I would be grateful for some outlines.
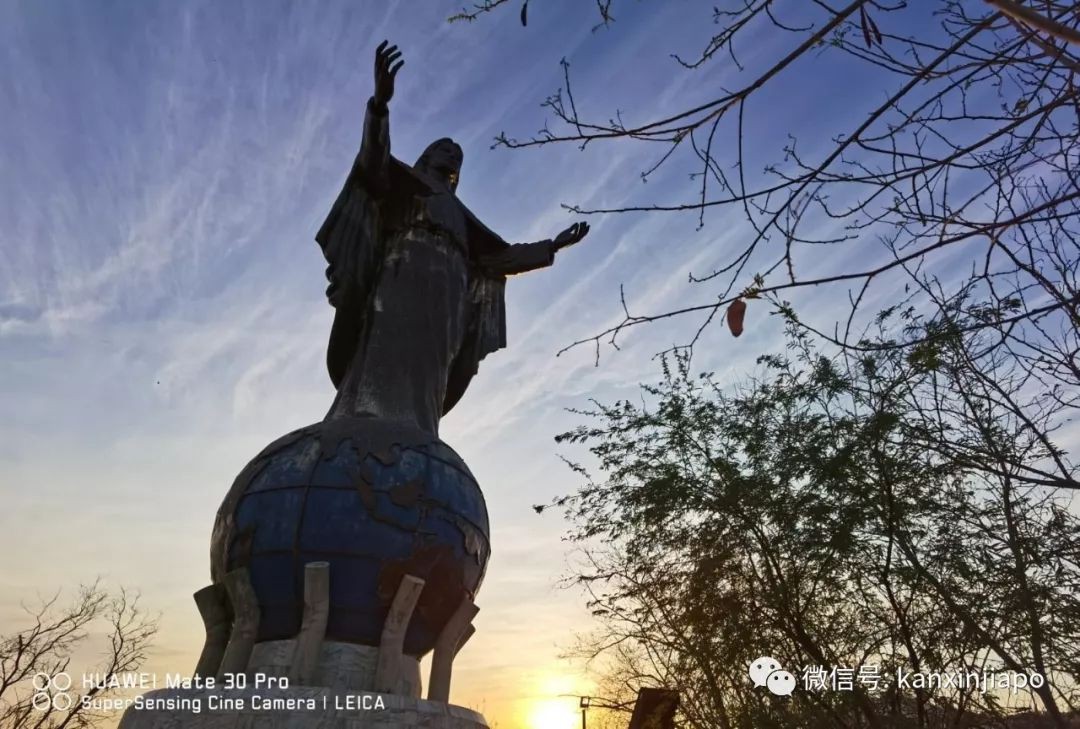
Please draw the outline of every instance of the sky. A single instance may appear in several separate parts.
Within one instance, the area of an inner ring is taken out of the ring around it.
[[[487,225],[512,242],[546,239],[576,220],[559,205],[611,206],[687,197],[686,168],[663,170],[643,185],[638,174],[653,162],[652,151],[630,146],[556,147],[519,151],[490,148],[499,131],[527,137],[544,123],[540,102],[562,84],[561,58],[570,61],[581,111],[644,118],[710,97],[740,76],[731,63],[683,71],[669,54],[703,46],[713,30],[705,3],[625,3],[612,28],[593,31],[595,7],[577,0],[533,4],[526,29],[514,9],[471,24],[445,22],[461,2],[121,0],[0,2],[0,319],[0,635],[19,625],[19,602],[95,579],[139,590],[145,605],[163,616],[148,671],[191,671],[203,638],[191,593],[208,583],[208,537],[215,511],[237,472],[277,436],[322,418],[334,396],[323,362],[333,312],[324,299],[324,263],[314,237],[358,148],[375,46],[388,37],[405,52],[390,120],[394,154],[411,162],[432,139],[452,135],[466,151],[458,194]],[[719,210],[699,229],[695,215],[627,215],[590,218],[590,237],[557,257],[555,266],[508,282],[508,347],[485,360],[467,395],[442,424],[441,436],[465,458],[484,489],[491,518],[493,554],[478,602],[477,633],[456,660],[452,700],[483,712],[500,729],[576,727],[576,698],[593,688],[581,666],[559,658],[591,624],[582,594],[557,587],[570,558],[560,514],[530,508],[573,490],[577,482],[552,437],[580,422],[566,409],[637,394],[638,383],[660,378],[656,352],[683,341],[696,322],[676,321],[627,333],[619,350],[581,347],[557,357],[559,349],[619,321],[621,284],[636,314],[711,298],[687,284],[688,272],[705,273],[749,233],[739,211]],[[755,111],[757,129],[781,133],[797,119],[803,132],[826,141],[846,92],[821,71],[793,78],[781,97]],[[699,347],[701,365],[733,379],[749,373],[757,356],[780,342],[780,323],[751,307],[746,335],[735,341],[720,326],[708,330]],[[743,53],[748,66],[791,41],[764,35]]]

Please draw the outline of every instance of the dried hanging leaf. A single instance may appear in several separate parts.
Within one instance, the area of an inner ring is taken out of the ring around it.
[[[522,6],[520,16],[521,23],[523,26],[527,26],[527,14],[528,0],[525,0]]]
[[[745,302],[741,299],[737,299],[729,305],[726,316],[728,327],[733,336],[737,337],[742,334],[744,317],[747,306]]]
[[[860,24],[865,44],[868,49],[872,47],[872,43],[871,36],[868,24],[868,17],[863,7],[859,7],[860,17]]]

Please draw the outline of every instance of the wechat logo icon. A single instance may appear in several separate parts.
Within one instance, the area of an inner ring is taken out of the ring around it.
[[[796,679],[790,672],[783,670],[778,661],[770,657],[762,656],[751,663],[748,672],[749,676],[755,687],[767,687],[770,692],[778,696],[788,696],[793,692],[796,684]]]

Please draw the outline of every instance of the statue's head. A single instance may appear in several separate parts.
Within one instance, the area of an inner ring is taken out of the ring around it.
[[[450,138],[442,138],[430,144],[420,156],[417,161],[415,167],[421,170],[429,176],[445,184],[452,192],[456,191],[463,158],[462,148]]]

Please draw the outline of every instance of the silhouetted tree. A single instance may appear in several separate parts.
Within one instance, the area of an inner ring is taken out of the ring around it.
[[[810,287],[832,287],[851,302],[853,322],[868,294],[900,289],[910,271],[944,275],[944,298],[963,292],[971,310],[1000,309],[1011,325],[1004,339],[1020,347],[1065,348],[1070,385],[1076,383],[1075,340],[1044,335],[1077,325],[1077,74],[1080,70],[1080,14],[1075,3],[1046,0],[867,0],[785,3],[768,0],[730,0],[684,5],[688,29],[711,17],[716,29],[700,51],[672,47],[672,75],[716,72],[715,63],[739,70],[720,92],[715,82],[700,85],[701,98],[681,109],[640,106],[595,109],[593,100],[574,96],[569,64],[563,60],[565,84],[544,102],[554,122],[529,138],[500,134],[495,143],[513,149],[554,145],[639,145],[656,150],[655,163],[641,172],[643,180],[675,165],[692,175],[681,202],[601,209],[566,206],[578,213],[691,212],[704,224],[709,210],[735,207],[745,222],[744,244],[716,252],[719,266],[692,275],[687,304],[665,311],[633,313],[633,294],[623,299],[625,318],[607,330],[572,344],[612,342],[628,328],[671,317],[699,317],[699,332],[736,300],[765,296],[782,297]],[[771,112],[826,61],[835,61],[837,99],[821,98],[822,106],[842,104],[840,128],[824,131],[815,114],[770,113],[770,119],[791,118],[786,126],[750,124],[755,114]],[[848,328],[808,320],[802,322],[845,346],[863,346]],[[617,33],[618,2],[599,0],[593,9],[599,25]],[[470,20],[515,4],[504,0],[482,0],[451,19]],[[807,274],[810,265],[830,261],[826,274]],[[756,49],[744,60],[739,50]]]
[[[0,638],[0,729],[78,729],[100,725],[111,715],[88,708],[82,700],[106,695],[112,690],[105,684],[83,689],[81,677],[84,673],[106,677],[138,670],[146,657],[146,652],[157,630],[157,620],[142,610],[136,597],[123,590],[112,596],[96,583],[81,587],[70,605],[61,605],[59,592],[36,607],[27,608],[28,627]],[[102,660],[92,670],[69,672],[72,655],[97,627],[104,631],[106,642]],[[34,700],[40,688],[51,697],[57,693],[56,687],[35,676],[54,677],[67,671],[73,681],[63,701]]]
[[[1015,711],[1026,706],[1041,725],[1064,726],[1076,717],[1080,663],[1080,529],[1071,499],[1080,485],[1068,451],[1080,390],[1078,283],[1078,94],[1080,6],[1053,0],[854,0],[840,3],[729,0],[681,6],[689,26],[710,17],[716,29],[699,51],[673,47],[672,76],[725,66],[725,88],[700,83],[701,97],[678,109],[618,104],[615,111],[574,93],[569,63],[563,60],[563,86],[544,102],[551,119],[533,136],[500,135],[495,142],[507,148],[618,145],[657,150],[642,179],[663,170],[688,172],[692,181],[680,201],[603,209],[566,205],[584,214],[693,214],[705,226],[710,210],[731,209],[726,225],[745,225],[742,243],[716,252],[717,267],[691,276],[686,302],[668,311],[635,312],[632,292],[625,292],[621,322],[569,345],[614,343],[627,329],[664,319],[697,317],[695,334],[667,354],[666,378],[638,403],[599,404],[585,415],[595,420],[560,440],[588,445],[600,472],[557,504],[566,508],[585,556],[576,581],[586,587],[602,629],[581,649],[603,663],[608,695],[620,702],[642,683],[677,687],[683,694],[683,721],[691,727],[906,727],[1021,726]],[[883,677],[904,670],[1006,669],[1044,674],[1048,684],[1015,697],[958,689],[802,692],[785,701],[750,686],[745,667],[762,654],[789,666],[879,666]],[[733,335],[753,326],[764,302],[787,323],[788,351],[760,359],[763,375],[738,389],[690,375],[690,357],[702,331],[727,311]],[[838,75],[833,128],[774,105],[826,66]],[[850,308],[814,316],[795,294],[822,288]],[[598,27],[618,32],[619,1],[601,0],[587,7]],[[453,18],[468,21],[518,3],[482,0]],[[755,114],[771,113],[787,123],[754,124]]]
[[[1018,726],[1017,711],[1037,711],[1043,726],[1064,726],[1080,701],[1080,521],[1068,507],[1075,471],[1049,437],[1063,410],[1050,399],[1040,421],[1030,418],[1032,392],[1010,374],[1016,364],[1004,356],[997,371],[973,367],[971,352],[987,335],[958,335],[949,310],[926,322],[908,309],[882,315],[882,328],[895,316],[925,342],[916,351],[885,348],[871,353],[824,355],[803,328],[789,320],[787,354],[761,357],[761,375],[740,387],[723,387],[707,375],[691,376],[685,355],[675,355],[661,385],[645,387],[643,401],[598,405],[583,414],[592,421],[558,439],[588,445],[598,470],[576,493],[554,502],[567,511],[584,558],[573,582],[585,587],[600,628],[580,646],[580,654],[597,661],[610,697],[622,698],[639,685],[662,685],[680,690],[686,727],[909,727]],[[788,700],[753,687],[746,674],[751,660],[770,655],[791,671],[876,666],[881,679],[877,689],[855,676],[850,690],[798,691]],[[897,672],[1011,671],[1043,675],[1047,684],[1011,694],[972,686],[918,689],[896,685]]]

